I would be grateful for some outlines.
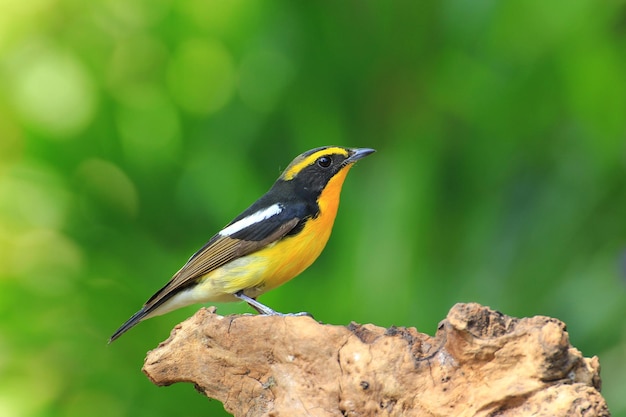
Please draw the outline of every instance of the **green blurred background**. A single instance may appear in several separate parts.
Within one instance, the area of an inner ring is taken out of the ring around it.
[[[379,152],[357,164],[347,179],[334,233],[321,259],[297,279],[260,299],[279,311],[310,311],[321,322],[413,326],[431,335],[454,302],[477,301],[513,316],[550,315],[566,321],[572,343],[587,356],[599,355],[603,370],[604,394],[615,417],[626,414],[626,1],[542,0],[321,1],[317,2],[216,0],[4,0],[0,2],[0,416],[225,416],[222,405],[198,395],[189,383],[157,389],[140,371],[146,352],[168,337],[171,327],[196,312],[198,305],[147,321],[107,347],[107,338],[215,232],[264,192],[293,157],[310,148],[331,144],[376,148]],[[219,305],[221,314],[251,312],[244,304]]]

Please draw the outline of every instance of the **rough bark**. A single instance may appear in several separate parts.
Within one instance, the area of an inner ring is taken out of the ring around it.
[[[353,323],[348,326],[323,325],[308,317],[241,315],[223,317],[216,314],[214,308],[201,310],[173,330],[169,338],[148,354],[142,371],[158,386],[190,381],[204,395],[221,401],[227,411],[237,416],[504,416],[610,416],[601,394],[598,357],[586,358],[570,344],[564,323],[550,317],[512,318],[476,304],[456,304],[441,323],[434,339],[411,328],[392,327],[387,329],[368,324],[362,325]]]

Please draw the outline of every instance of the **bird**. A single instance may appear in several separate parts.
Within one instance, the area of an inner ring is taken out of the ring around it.
[[[283,284],[300,274],[314,262],[323,250],[330,236],[338,208],[341,190],[348,171],[357,161],[376,151],[370,148],[351,148],[336,146],[325,146],[309,150],[296,157],[285,169],[267,192],[218,232],[188,260],[169,282],[148,299],[141,309],[128,319],[109,339],[109,344],[143,320],[164,314],[189,305],[208,302],[245,301],[261,315],[285,315],[275,311],[256,300],[258,296]]]

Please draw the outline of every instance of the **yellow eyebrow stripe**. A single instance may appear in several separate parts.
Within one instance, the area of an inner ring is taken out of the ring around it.
[[[335,154],[339,154],[343,155],[347,157],[349,155],[347,150],[343,148],[337,147],[329,147],[315,152],[309,155],[306,155],[293,161],[284,171],[281,178],[286,181],[292,180],[298,173],[308,166],[312,165],[318,158],[324,155]]]

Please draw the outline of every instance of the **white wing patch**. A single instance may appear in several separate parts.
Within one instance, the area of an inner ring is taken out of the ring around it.
[[[281,205],[277,203],[270,206],[264,209],[258,211],[248,216],[241,219],[225,228],[219,232],[219,235],[227,237],[240,231],[256,223],[258,223],[264,220],[280,213],[283,209]]]

